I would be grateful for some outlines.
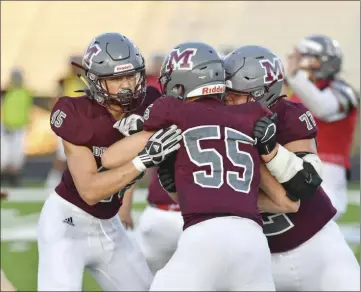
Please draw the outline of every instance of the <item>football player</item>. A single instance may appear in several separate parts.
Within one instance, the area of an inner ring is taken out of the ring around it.
[[[271,118],[258,119],[270,113],[265,108],[256,103],[235,107],[225,107],[222,100],[225,87],[225,74],[219,54],[210,45],[195,42],[178,45],[167,57],[162,67],[160,79],[165,97],[159,99],[147,109],[144,115],[144,130],[151,132],[170,123],[177,124],[183,131],[183,145],[174,158],[175,166],[170,163],[161,165],[159,177],[163,187],[167,190],[175,201],[179,201],[184,221],[184,231],[180,238],[176,252],[163,269],[157,272],[150,290],[197,290],[201,289],[210,290],[274,289],[267,260],[269,256],[267,248],[263,245],[265,237],[259,233],[260,216],[257,206],[257,194],[260,181],[259,153],[266,162],[271,159],[278,146],[275,142],[275,124]],[[132,138],[134,143],[136,139],[133,135],[109,147],[102,157],[102,161],[105,166],[111,168],[124,162],[117,153],[121,148],[123,152],[140,150],[141,144],[136,150],[127,139]],[[163,174],[174,174],[177,184],[168,184]],[[287,197],[285,193],[281,197],[294,205]],[[241,257],[242,261],[234,261],[235,257]],[[121,130],[126,135],[127,128]],[[242,264],[247,261],[247,267]],[[256,140],[251,138],[255,134]]]
[[[300,103],[295,103],[282,98],[280,93],[284,77],[283,65],[278,57],[267,49],[259,46],[244,46],[239,48],[225,58],[224,65],[226,72],[227,97],[225,102],[229,105],[255,101],[269,107],[271,111],[278,114],[277,135],[277,141],[281,144],[276,155],[267,167],[275,178],[281,183],[291,197],[302,200],[297,213],[263,214],[263,230],[268,239],[268,243],[272,254],[272,264],[273,274],[277,291],[360,291],[360,271],[358,262],[343,237],[337,225],[332,219],[336,212],[322,187],[319,187],[322,165],[317,153],[316,141],[317,127],[311,113]],[[286,149],[293,151],[287,153]]]
[[[80,69],[72,65],[73,62],[78,64],[82,62],[82,55],[72,55],[69,61],[70,71],[66,76],[58,80],[58,92],[57,97],[61,96],[78,97],[83,95],[83,92],[80,90],[84,87],[84,83],[78,78],[77,74],[79,73]],[[52,164],[52,168],[49,170],[45,184],[46,188],[53,189],[57,186],[61,179],[62,174],[66,167],[66,158],[64,153],[64,149],[62,140],[59,136],[57,140],[58,143],[56,152]],[[52,102],[52,106],[54,106],[57,100],[55,97]]]
[[[180,210],[179,204],[173,201],[166,191],[160,185],[156,168],[151,169],[150,180],[148,188],[147,206],[144,210],[140,217],[136,232],[136,238],[152,272],[154,274],[160,269],[164,267],[176,250],[177,244],[182,231],[183,223],[183,219]]]
[[[61,97],[53,108],[50,121],[52,130],[62,138],[68,165],[56,190],[46,201],[40,215],[37,234],[39,255],[38,278],[38,291],[60,290],[64,291],[81,291],[84,267],[90,272],[104,291],[129,290],[148,290],[153,277],[136,243],[130,240],[117,214],[122,202],[123,193],[141,176],[145,169],[159,163],[179,147],[180,131],[175,126],[155,133],[163,155],[155,161],[153,156],[147,152],[148,145],[135,162],[129,161],[122,166],[108,171],[101,164],[101,157],[106,148],[123,137],[117,129],[117,122],[124,120],[125,116],[139,109],[146,94],[153,94],[146,89],[144,59],[141,53],[131,40],[117,33],[106,33],[95,37],[86,50],[81,65],[77,64],[86,73],[81,78],[87,85],[86,95],[77,98]]]
[[[326,35],[313,35],[302,39],[289,57],[287,65],[287,84],[293,92],[291,100],[297,102],[302,102],[314,116],[319,129],[318,138],[318,154],[323,163],[323,187],[337,211],[336,219],[346,212],[347,206],[347,182],[350,172],[350,157],[353,138],[357,122],[357,109],[359,101],[359,96],[349,84],[338,77],[342,64],[342,53],[339,43]],[[306,117],[302,117],[304,122],[309,122]],[[313,126],[312,122],[307,124],[308,128]]]

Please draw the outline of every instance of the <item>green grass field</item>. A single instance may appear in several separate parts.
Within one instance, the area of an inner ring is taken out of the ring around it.
[[[15,286],[18,290],[27,291],[36,291],[37,273],[37,245],[35,239],[35,229],[38,217],[42,207],[43,203],[39,202],[16,202],[2,201],[1,208],[1,266],[9,279]],[[360,218],[360,208],[359,204],[353,204],[348,206],[348,212],[338,222],[344,226],[351,226],[356,224],[358,233]],[[87,272],[85,271],[83,291],[100,291],[99,287]],[[147,204],[144,202],[133,203],[134,217],[138,216]],[[353,248],[358,259],[360,258],[359,251],[360,247],[359,242],[349,244]],[[5,229],[10,232],[5,235]],[[17,238],[14,236],[20,236],[23,238]]]

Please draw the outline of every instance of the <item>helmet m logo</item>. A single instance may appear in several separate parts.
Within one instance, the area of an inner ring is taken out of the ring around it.
[[[168,58],[168,62],[166,67],[166,71],[170,72],[174,70],[191,70],[193,67],[192,57],[196,54],[197,50],[198,49],[192,48],[187,48],[180,52],[179,49],[173,49]]]
[[[94,43],[96,42],[95,38],[91,44],[90,44],[85,53],[84,56],[83,61],[84,59],[84,64],[89,70],[91,67],[93,62],[92,60],[94,56],[98,55],[101,51],[101,49],[98,44]]]
[[[265,71],[264,79],[264,83],[267,84],[271,83],[275,81],[280,81],[284,79],[284,73],[282,64],[279,58],[273,58],[273,62],[267,59],[261,60],[260,63],[262,67]]]

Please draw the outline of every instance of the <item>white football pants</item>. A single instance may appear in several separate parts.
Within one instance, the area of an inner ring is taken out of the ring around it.
[[[151,270],[153,274],[164,267],[176,250],[179,238],[182,232],[183,223],[183,219],[180,211],[172,211],[162,210],[151,206],[147,206],[139,219],[138,227],[136,231],[136,238]]]
[[[336,220],[346,212],[347,208],[348,201],[347,196],[347,185],[346,172],[345,168],[335,164],[324,162],[323,161],[322,176],[323,181],[322,186],[326,193],[329,197],[333,205],[336,209],[337,213],[334,218]]]
[[[85,266],[104,291],[117,291],[121,290],[132,291],[144,291],[149,289],[153,277],[137,244],[129,238],[117,215],[110,219],[104,220],[98,219],[85,212],[62,198],[54,192],[46,201],[40,215],[38,227],[38,248],[39,254],[38,277],[38,291],[82,291],[83,273]]]
[[[360,291],[360,267],[352,251],[349,247],[338,227],[339,226],[332,219],[328,224],[309,240],[293,250],[286,252],[272,254],[272,263],[273,275],[277,291]]]
[[[271,255],[268,247],[267,240],[258,224],[251,220],[238,217],[218,217],[201,222],[186,229],[181,235],[176,251],[165,267],[157,272],[151,287],[150,291],[197,291],[201,290],[212,291],[275,291],[271,268]]]

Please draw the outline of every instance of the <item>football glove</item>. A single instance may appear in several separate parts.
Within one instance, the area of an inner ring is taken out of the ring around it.
[[[176,192],[175,179],[175,168],[176,152],[173,152],[168,159],[162,162],[159,166],[157,173],[159,182],[162,187],[166,192],[171,193]]]
[[[255,124],[253,131],[254,136],[256,141],[255,145],[260,155],[266,155],[272,152],[275,147],[277,142],[276,139],[276,124],[278,118],[276,112],[270,117],[263,117],[258,120]]]
[[[113,128],[115,128],[119,130],[122,135],[126,136],[126,137],[141,131],[143,130],[143,121],[144,123],[143,117],[140,116],[135,114],[131,114],[131,115],[116,122],[113,126]]]
[[[182,138],[181,131],[176,125],[173,125],[168,128],[159,130],[152,135],[149,139],[146,145],[143,150],[139,153],[137,157],[132,160],[133,164],[139,171],[143,171],[147,168],[153,167],[159,164],[168,158],[173,152],[177,151],[180,147],[179,143]]]

